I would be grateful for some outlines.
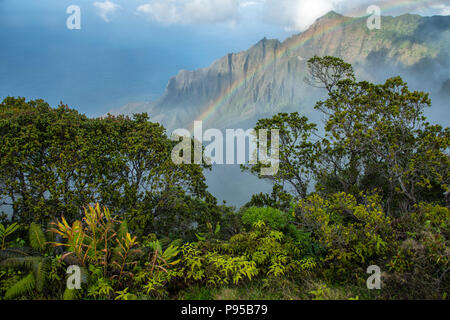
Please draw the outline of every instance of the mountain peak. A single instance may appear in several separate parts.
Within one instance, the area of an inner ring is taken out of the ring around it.
[[[329,23],[330,21],[341,20],[350,17],[347,17],[336,12],[332,10],[330,11],[324,15],[316,19],[313,25],[319,25],[325,23]]]
[[[383,81],[386,74],[415,74],[419,72],[423,78],[434,79],[434,75],[448,69],[450,17],[424,17],[409,15],[398,17],[386,17],[383,21],[383,28],[377,32],[371,32],[367,27],[364,17],[349,17],[330,11],[319,19],[308,29],[281,42],[276,39],[263,38],[247,50],[226,55],[212,63],[209,67],[192,71],[183,71],[171,79],[163,96],[148,108],[150,113],[170,129],[189,125],[206,111],[215,109],[214,113],[208,111],[209,115],[204,125],[221,128],[281,112],[301,111],[313,112],[307,107],[316,103],[318,93],[304,83],[304,79],[309,73],[304,61],[313,56],[336,56],[354,65],[356,74],[377,81]],[[428,86],[440,90],[444,93],[449,90],[449,83],[442,83],[443,78]],[[356,23],[340,23],[354,18]]]
[[[332,10],[330,11],[323,16],[318,19],[338,19],[343,17],[344,16],[340,14]]]

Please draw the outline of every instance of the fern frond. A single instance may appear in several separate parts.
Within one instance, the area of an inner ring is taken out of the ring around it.
[[[35,255],[36,252],[30,248],[22,247],[24,248],[9,248],[2,250],[0,250],[0,261],[10,258],[17,257],[23,257]]]
[[[33,222],[30,226],[29,231],[29,239],[31,246],[33,249],[41,251],[41,252],[45,250],[46,242],[45,236],[43,231],[41,227]]]
[[[41,261],[43,257],[13,257],[1,261],[0,263],[0,267],[12,268],[16,268],[28,270],[35,270],[35,269]]]
[[[5,245],[5,241],[6,237],[10,235],[16,231],[19,227],[20,226],[16,223],[14,223],[5,228],[2,223],[1,225],[0,223],[0,249],[4,249]]]
[[[36,288],[38,292],[43,292],[46,286],[51,269],[52,265],[51,259],[47,257],[43,258],[41,262],[37,265],[37,268],[35,268],[34,274],[36,282]]]
[[[183,240],[181,239],[176,239],[172,241],[169,245],[170,246],[177,247],[181,247],[183,244]]]
[[[13,233],[21,226],[18,225],[20,224],[14,223],[10,225],[6,228],[5,232],[4,232],[6,236],[11,235]]]
[[[31,291],[35,288],[35,280],[34,275],[31,273],[16,283],[6,291],[4,298],[5,300],[9,300],[14,299],[23,295]]]

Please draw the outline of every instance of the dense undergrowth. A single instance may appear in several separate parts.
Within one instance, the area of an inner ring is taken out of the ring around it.
[[[153,233],[138,239],[130,234],[126,223],[100,206],[88,207],[83,218],[70,224],[63,218],[44,231],[34,223],[28,228],[28,240],[17,238],[9,243],[0,253],[1,263],[0,294],[6,299],[22,298],[29,299],[287,299],[300,299],[445,298],[450,286],[446,274],[448,266],[448,241],[450,209],[437,205],[421,205],[406,218],[394,222],[385,216],[376,197],[367,197],[364,203],[357,203],[352,196],[340,192],[327,200],[315,195],[298,203],[289,214],[278,213],[280,218],[274,222],[272,209],[251,207],[242,213],[242,221],[258,220],[224,241],[220,227],[198,236],[198,241],[185,242],[181,239],[158,238]],[[366,286],[366,270],[369,265],[378,265],[383,270],[381,290],[368,290]],[[67,268],[72,265],[80,266],[81,290],[67,289]],[[56,235],[60,235],[63,241],[54,241]],[[294,222],[302,227],[289,228]],[[350,215],[355,218],[344,222]],[[13,239],[13,234],[7,236]]]
[[[311,74],[310,83],[328,89],[329,99],[317,103],[316,108],[326,115],[325,136],[321,137],[306,117],[283,113],[258,121],[256,129],[278,129],[280,137],[280,159],[277,173],[269,177],[259,175],[263,163],[241,168],[273,182],[273,193],[254,195],[246,205],[238,209],[219,204],[208,191],[203,174],[209,165],[175,165],[169,158],[175,142],[168,139],[162,126],[150,122],[147,115],[90,119],[63,105],[54,110],[41,100],[27,102],[22,98],[7,98],[0,105],[0,197],[3,206],[10,206],[11,212],[0,220],[0,298],[5,299],[108,299],[124,300],[145,299],[447,299],[450,286],[448,270],[450,210],[448,204],[449,130],[426,122],[421,109],[431,104],[426,93],[410,92],[401,78],[393,78],[380,85],[356,81],[351,66],[334,57],[316,58],[309,60]],[[381,271],[381,289],[367,288],[368,267],[376,265]]]

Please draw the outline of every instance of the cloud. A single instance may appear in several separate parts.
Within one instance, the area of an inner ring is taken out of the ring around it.
[[[97,9],[99,15],[104,21],[109,22],[111,18],[110,19],[110,15],[114,14],[120,7],[119,5],[112,2],[108,0],[107,0],[103,2],[94,2],[93,4]]]
[[[285,29],[291,31],[303,31],[308,27],[319,17],[334,9],[334,5],[333,1],[325,0],[301,1],[291,0],[266,0],[266,20],[284,25]]]
[[[286,30],[293,31],[303,31],[309,27],[315,20],[332,10],[347,16],[361,16],[366,14],[367,8],[371,5],[376,5],[380,6],[382,15],[397,15],[407,13],[431,14],[450,15],[450,6],[444,3],[449,0],[436,1],[427,2],[427,1],[414,0],[397,4],[390,0],[306,0],[266,0],[263,2],[265,15],[263,18],[266,22],[282,25]]]
[[[176,4],[170,1],[156,1],[146,4],[141,5],[137,8],[137,12],[141,13],[146,15],[153,20],[167,24],[171,24],[181,22],[182,20],[181,14],[179,9]]]
[[[239,6],[242,8],[244,8],[256,5],[260,5],[260,4],[264,3],[264,0],[254,1],[250,0],[248,1],[246,0],[242,0],[244,1],[240,1]]]
[[[154,0],[150,2],[139,6],[135,9],[138,13],[146,15],[151,19],[166,24],[181,24],[204,23],[224,23],[235,22],[239,20],[239,0]]]
[[[257,19],[265,22],[282,26],[285,30],[297,32],[306,30],[318,18],[332,10],[347,16],[361,16],[367,14],[366,10],[371,5],[378,5],[382,10],[382,15],[397,15],[406,13],[433,14],[450,15],[450,6],[445,4],[445,0],[434,0],[430,2],[418,0],[413,0],[399,4],[390,0],[147,0],[147,3],[138,6],[136,10],[139,14],[144,15],[155,21],[168,25],[172,24],[219,23],[235,23],[247,17],[249,12],[255,12]]]
[[[342,14],[346,14],[355,15],[356,13],[365,14],[366,7],[377,2],[373,0],[356,0],[352,1],[346,0],[272,0],[265,0],[265,15],[264,19],[268,22],[283,25],[287,31],[303,31],[309,27],[318,18],[333,10]]]
[[[438,5],[432,5],[431,8],[437,10],[437,14],[442,15],[450,15],[450,5],[440,4],[436,4]]]

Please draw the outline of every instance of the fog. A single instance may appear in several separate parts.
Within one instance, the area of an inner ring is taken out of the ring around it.
[[[385,61],[379,61],[375,64],[369,65],[363,73],[367,76],[362,76],[357,79],[372,81],[376,83],[382,83],[388,78],[396,76],[401,76],[407,83],[410,90],[424,91],[430,93],[431,107],[425,108],[424,113],[428,121],[432,124],[438,124],[447,128],[450,124],[449,110],[450,111],[449,99],[450,95],[450,90],[449,86],[442,88],[443,84],[450,76],[449,60],[442,58],[439,63],[435,62],[431,63],[425,62],[421,62],[412,68],[401,68],[390,65]],[[211,171],[204,171],[210,191],[220,202],[225,200],[227,204],[239,207],[250,201],[252,195],[260,193],[269,193],[273,187],[270,182],[257,177],[247,172],[242,172],[238,165],[214,165]],[[321,113],[313,109],[314,101],[326,99],[325,91],[324,94],[308,97],[309,104],[306,108],[307,112],[300,112],[300,110],[305,110],[305,106],[300,106],[288,111],[298,111],[303,115],[307,116],[310,120],[318,125],[318,135],[323,136],[324,117]],[[236,124],[235,128],[241,128],[245,130],[253,127],[257,120],[255,118],[243,123]],[[272,115],[267,114],[259,116],[261,119]]]

